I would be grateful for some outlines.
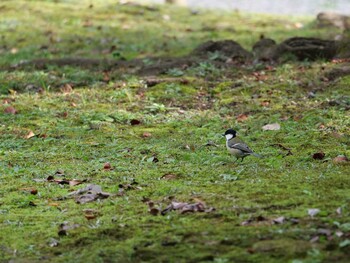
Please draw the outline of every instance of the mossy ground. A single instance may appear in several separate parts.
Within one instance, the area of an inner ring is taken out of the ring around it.
[[[0,139],[0,257],[2,262],[106,262],[346,262],[349,258],[350,190],[349,165],[332,163],[332,159],[341,154],[350,155],[349,77],[331,83],[320,80],[323,72],[335,65],[320,61],[284,64],[273,69],[258,65],[224,74],[212,64],[203,64],[187,69],[173,69],[168,75],[189,79],[186,83],[166,82],[148,88],[141,77],[111,71],[108,76],[100,69],[83,69],[71,67],[51,67],[44,71],[32,70],[0,71],[1,111],[10,105],[18,111],[15,115],[1,113]],[[149,56],[175,56],[187,54],[200,43],[212,39],[234,39],[249,50],[262,34],[280,41],[293,36],[332,37],[336,32],[316,29],[310,18],[288,18],[202,11],[195,15],[184,9],[157,6],[155,9],[129,5],[119,5],[112,1],[98,1],[89,7],[91,1],[6,1],[0,4],[1,16],[0,65],[4,67],[24,59],[65,57],[126,58],[144,57],[146,64]],[[105,192],[118,193],[119,185],[136,181],[139,187],[128,191],[123,195],[81,205],[66,197],[70,192],[86,185],[70,186],[32,180],[45,178],[62,169],[67,178],[86,179],[89,183],[101,185]],[[172,198],[186,203],[198,199],[215,208],[215,212],[180,214],[176,212],[155,216],[149,213],[143,198],[149,198],[164,209]],[[234,127],[251,147],[265,158],[247,157],[243,163],[237,163],[227,154],[221,134],[229,127]],[[58,236],[58,227],[64,222],[81,225],[64,236]],[[279,131],[262,131],[262,125],[275,122],[282,124]],[[98,210],[96,219],[86,220],[83,209]],[[315,152],[325,152],[325,160],[316,160],[311,157]],[[320,213],[311,218],[306,211],[312,208],[320,209]],[[283,216],[287,219],[283,224],[273,224],[271,220]],[[275,145],[280,144],[291,149],[291,156]],[[164,174],[175,174],[174,180],[160,179]],[[102,169],[107,161],[112,165],[113,170]],[[130,125],[131,120],[140,120],[140,125]],[[60,88],[69,83],[74,90]],[[209,140],[219,147],[205,146]],[[30,130],[37,136],[27,139]],[[35,195],[29,193],[32,188],[39,192]],[[322,229],[331,230],[327,236]],[[251,218],[251,223],[241,224]]]

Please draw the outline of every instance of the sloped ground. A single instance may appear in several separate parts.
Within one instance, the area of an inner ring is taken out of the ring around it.
[[[137,59],[145,65],[152,65],[154,57],[177,57],[187,55],[200,44],[210,40],[234,39],[249,51],[262,34],[279,42],[294,36],[314,37],[332,39],[336,30],[316,29],[308,18],[289,20],[282,17],[265,17],[235,13],[215,13],[204,11],[192,15],[188,10],[156,6],[122,5],[105,1],[89,6],[90,2],[15,1],[1,3],[0,76],[1,98],[0,183],[0,255],[2,262],[191,262],[347,262],[350,255],[349,164],[337,155],[349,155],[349,79],[344,73],[333,78],[329,72],[334,68],[344,69],[344,64],[322,60],[314,62],[289,62],[279,66],[260,63],[247,63],[223,60],[220,64],[220,52],[210,53],[206,61],[168,69],[161,75],[135,75],[129,68],[114,70],[99,64],[91,67],[49,65],[41,69],[10,67],[24,60],[71,58],[88,58],[92,60]],[[251,147],[265,158],[247,157],[243,163],[237,163],[227,154],[221,134],[229,127],[234,127]],[[262,126],[279,122],[280,130],[264,131]],[[169,206],[182,207],[188,202],[187,210],[164,210]],[[90,193],[74,192],[92,185]]]

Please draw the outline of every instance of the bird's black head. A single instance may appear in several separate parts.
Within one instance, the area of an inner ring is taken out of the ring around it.
[[[227,129],[224,135],[230,134],[234,136],[232,137],[235,137],[237,132],[236,131],[232,129],[228,129],[228,131]]]

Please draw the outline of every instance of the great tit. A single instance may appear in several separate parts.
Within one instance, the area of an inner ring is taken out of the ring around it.
[[[261,158],[261,155],[255,153],[248,147],[246,143],[245,143],[237,137],[236,136],[237,132],[233,129],[229,129],[222,135],[226,137],[226,146],[230,154],[231,154],[236,157],[236,162],[240,157],[241,159],[241,163],[245,157],[251,155]]]

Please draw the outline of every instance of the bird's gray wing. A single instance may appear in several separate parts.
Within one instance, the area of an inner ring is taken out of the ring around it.
[[[242,151],[242,152],[249,153],[253,153],[253,152],[246,144],[242,143],[236,143],[229,146],[229,147],[234,149],[238,149]]]

